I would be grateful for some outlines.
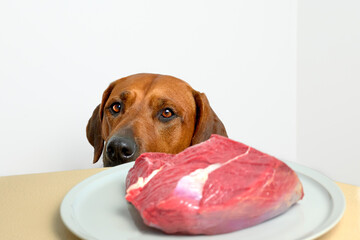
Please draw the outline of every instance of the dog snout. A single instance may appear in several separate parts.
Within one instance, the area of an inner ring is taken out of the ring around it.
[[[130,138],[124,137],[112,137],[107,144],[106,149],[106,155],[109,161],[110,161],[110,165],[113,166],[132,161],[136,160],[135,159],[135,155],[136,155],[137,146],[134,140]]]

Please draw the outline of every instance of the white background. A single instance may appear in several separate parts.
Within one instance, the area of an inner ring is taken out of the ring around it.
[[[360,1],[353,0],[336,1],[332,0],[298,1],[298,71],[297,90],[298,94],[297,103],[297,161],[319,170],[334,179],[341,181],[355,184],[360,186],[360,62]]]
[[[334,118],[328,119],[327,112],[318,111],[314,116],[312,108],[321,109],[333,104],[332,91],[338,89],[336,74],[348,76],[348,87],[343,89],[341,96],[348,96],[347,89],[351,90],[354,100],[360,100],[356,93],[356,83],[353,79],[359,79],[358,64],[353,62],[359,55],[351,52],[354,47],[358,50],[359,30],[354,29],[359,22],[354,9],[353,19],[340,17],[359,4],[354,1],[339,13],[337,5],[327,5],[324,1],[314,4],[307,0],[297,6],[296,0],[256,1],[114,1],[43,1],[7,0],[0,3],[0,106],[1,110],[0,131],[0,175],[6,175],[100,167],[101,164],[92,165],[93,149],[87,141],[85,133],[86,124],[95,106],[100,103],[102,93],[111,81],[134,73],[145,72],[169,74],[185,80],[195,89],[206,93],[213,108],[224,123],[230,137],[285,160],[298,161],[321,171],[336,180],[360,185],[360,179],[355,173],[354,168],[359,169],[359,154],[355,151],[359,143],[352,131],[341,140],[341,146],[350,146],[345,159],[331,153],[321,154],[325,149],[333,149],[339,145],[338,135],[345,129],[360,133],[357,124],[359,117],[356,101],[351,101],[350,108],[340,109],[345,114],[355,112],[352,121],[347,121],[344,129],[343,118],[336,114]],[[337,127],[337,135],[333,135],[326,130],[314,131],[324,118]],[[343,68],[337,68],[337,53],[342,53],[342,40],[348,40],[346,48],[351,58],[341,55]],[[327,92],[315,90],[329,84],[333,87]],[[329,139],[329,135],[334,141],[322,145],[321,139]],[[324,48],[327,61],[319,50],[318,45]],[[331,21],[339,22],[333,33]],[[343,38],[333,39],[339,30]],[[323,47],[324,40],[329,45],[333,48]],[[349,22],[353,27],[343,29]],[[331,76],[333,83],[324,80]],[[319,33],[314,41],[313,32]],[[336,19],[331,18],[335,11]],[[328,67],[334,72],[328,73]],[[355,30],[357,35],[351,35]]]

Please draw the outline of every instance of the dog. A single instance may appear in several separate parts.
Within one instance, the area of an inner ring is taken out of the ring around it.
[[[192,89],[188,83],[172,76],[146,73],[141,73],[122,78],[111,83],[103,94],[101,103],[95,108],[86,128],[87,139],[94,148],[93,164],[97,162],[103,154],[103,167],[110,167],[136,160],[141,153],[148,152],[161,152],[173,154],[179,153],[188,147],[209,139],[211,134],[217,134],[227,137],[227,133],[223,124],[212,109],[205,94]]]

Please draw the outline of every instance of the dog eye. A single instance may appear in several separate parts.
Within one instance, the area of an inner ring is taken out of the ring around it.
[[[172,119],[176,116],[172,109],[168,108],[166,108],[160,111],[160,113],[159,120],[165,122],[166,122]]]
[[[171,109],[167,108],[163,110],[161,115],[163,116],[161,117],[168,118],[169,118],[173,116],[173,111]]]
[[[121,108],[121,103],[117,102],[115,103],[114,103],[110,106],[110,110],[112,114],[116,114],[120,112],[122,107]]]

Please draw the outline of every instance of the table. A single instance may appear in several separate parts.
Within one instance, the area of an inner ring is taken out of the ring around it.
[[[59,209],[63,198],[72,187],[86,178],[104,170],[104,168],[79,170],[23,175],[0,177],[0,239],[5,239],[9,240],[14,239],[66,239],[68,240],[79,239],[66,228],[61,219]],[[317,240],[360,239],[360,187],[352,185],[336,182],[344,193],[346,200],[346,210],[344,215],[340,222],[330,231]]]

